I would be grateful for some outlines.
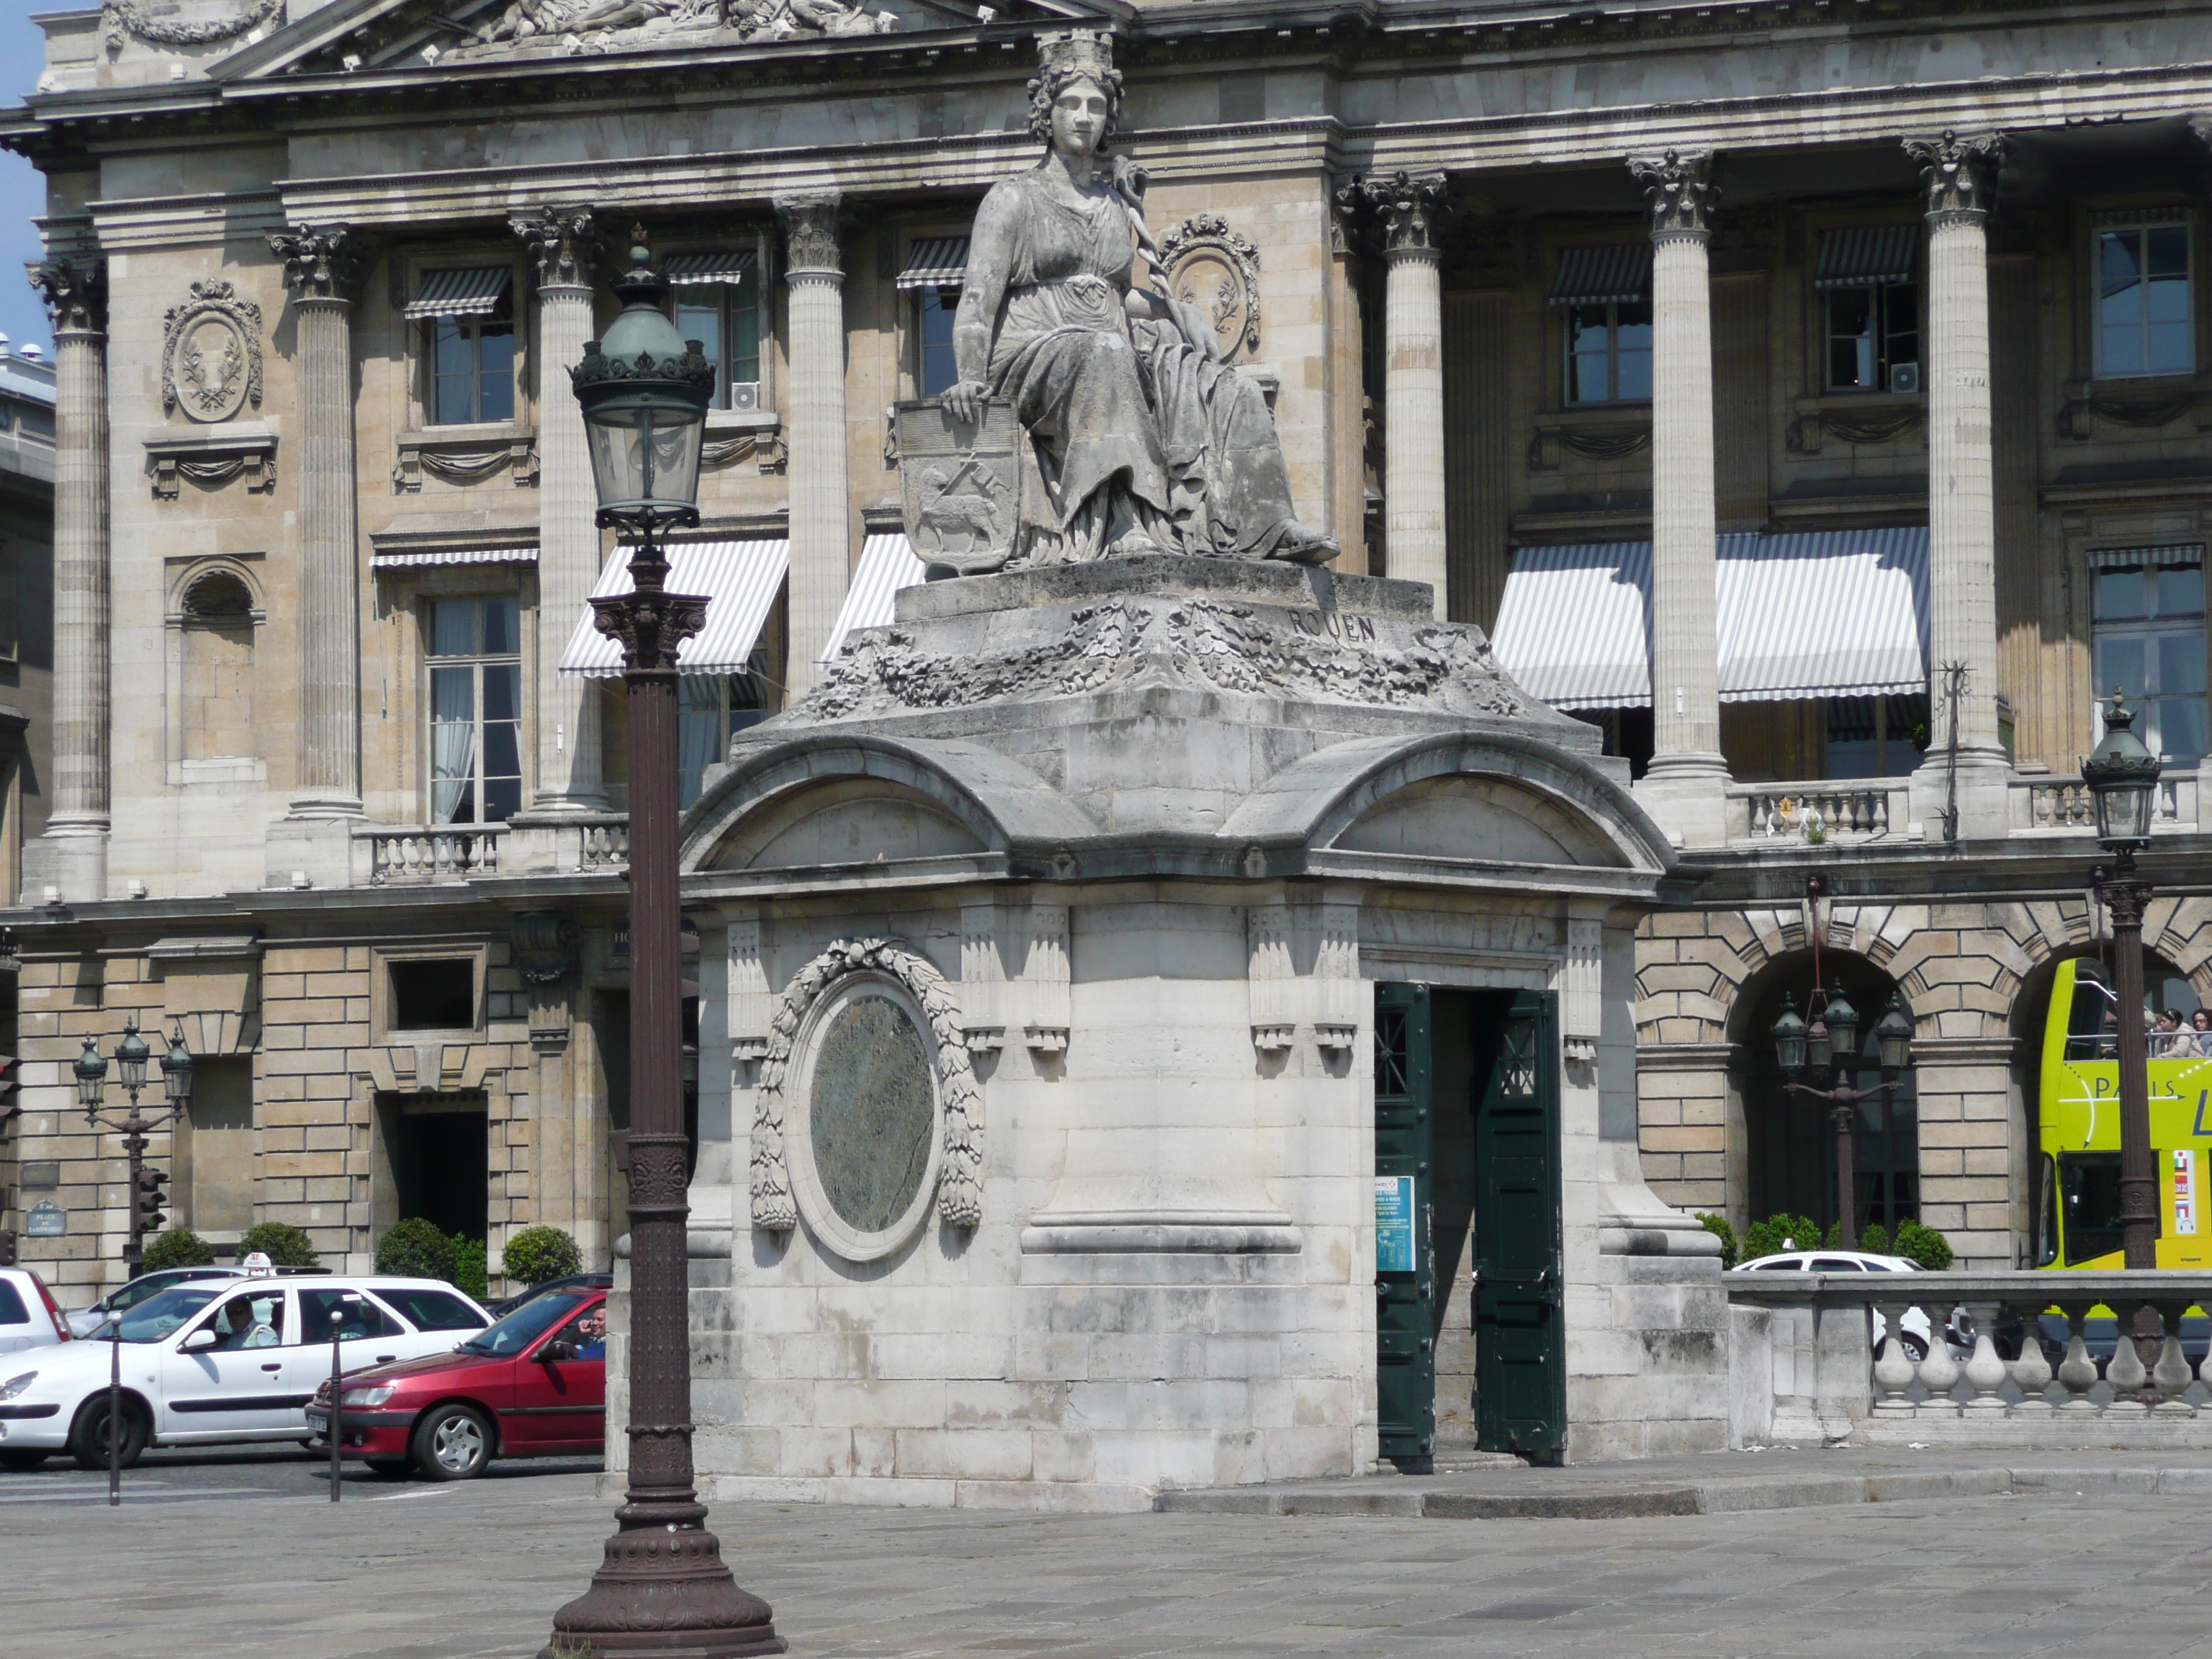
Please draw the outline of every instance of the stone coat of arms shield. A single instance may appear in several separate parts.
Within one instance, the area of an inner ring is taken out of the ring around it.
[[[894,409],[906,533],[915,555],[926,563],[965,575],[998,570],[1013,556],[1021,524],[1021,447],[1027,440],[1010,401],[989,399],[978,422],[961,422],[933,398],[900,402]]]

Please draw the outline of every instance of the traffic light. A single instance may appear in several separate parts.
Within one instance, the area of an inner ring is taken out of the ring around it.
[[[167,1218],[162,1206],[167,1201],[164,1189],[170,1179],[167,1173],[157,1169],[145,1166],[137,1173],[134,1209],[135,1227],[142,1235],[157,1232]]]
[[[15,1073],[19,1058],[12,1054],[0,1054],[0,1129],[3,1129],[9,1121],[20,1115],[21,1109],[20,1102],[15,1098],[20,1081]]]

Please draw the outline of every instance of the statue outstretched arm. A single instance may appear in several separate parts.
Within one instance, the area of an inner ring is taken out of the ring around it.
[[[944,394],[941,403],[955,418],[968,423],[978,419],[988,392],[989,367],[996,321],[1011,274],[1020,198],[1012,191],[994,187],[980,207],[971,231],[968,260],[952,330],[957,383]]]

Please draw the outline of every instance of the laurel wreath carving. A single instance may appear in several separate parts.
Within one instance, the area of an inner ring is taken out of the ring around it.
[[[244,34],[277,15],[284,0],[252,0],[247,10],[231,17],[186,21],[157,20],[149,16],[137,0],[103,0],[103,27],[106,43],[111,53],[118,52],[126,34],[150,45],[179,46],[215,44]]]
[[[928,959],[898,941],[871,938],[838,940],[804,966],[783,993],[773,1018],[769,1047],[759,1073],[750,1143],[750,1214],[753,1225],[768,1231],[787,1232],[798,1223],[785,1148],[787,1108],[785,1091],[793,1045],[808,1010],[842,979],[871,971],[896,980],[919,1001],[936,1042],[943,1153],[936,1202],[939,1216],[948,1224],[972,1229],[981,1220],[982,1104],[956,999],[945,979]]]

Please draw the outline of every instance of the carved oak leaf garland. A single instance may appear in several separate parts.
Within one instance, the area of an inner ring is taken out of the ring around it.
[[[919,1001],[935,1039],[941,1103],[943,1157],[937,1195],[939,1217],[950,1225],[973,1228],[981,1220],[982,1107],[956,999],[944,977],[927,958],[899,942],[874,938],[837,940],[802,968],[779,1000],[758,1080],[750,1143],[750,1212],[752,1225],[770,1231],[790,1231],[798,1223],[785,1149],[786,1083],[793,1042],[810,1007],[839,981],[854,974],[873,971],[895,979]]]
[[[166,21],[155,16],[137,0],[105,0],[103,23],[105,42],[111,56],[119,52],[126,34],[150,45],[179,46],[216,44],[245,34],[278,14],[283,0],[253,0],[242,12],[227,16],[190,21]]]

